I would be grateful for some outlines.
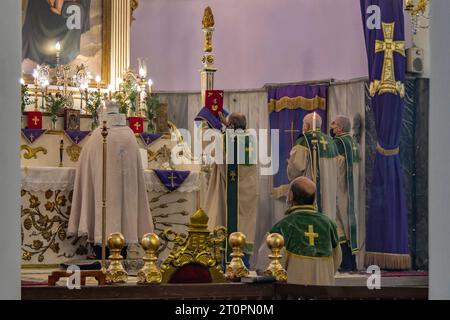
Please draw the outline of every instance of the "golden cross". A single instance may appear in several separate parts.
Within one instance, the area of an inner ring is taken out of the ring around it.
[[[284,132],[290,132],[291,136],[291,145],[293,148],[294,144],[294,134],[295,132],[299,133],[300,132],[299,130],[295,130],[294,127],[294,123],[295,122],[291,121],[291,125],[290,130],[284,130]]]
[[[323,148],[326,152],[327,148],[328,142],[325,140],[323,136],[321,136],[320,145],[321,143]]]
[[[139,122],[136,122],[134,125],[134,127],[137,129],[135,130],[139,130],[140,126],[141,126]]]
[[[230,173],[231,181],[236,181],[236,176],[237,176],[235,171],[231,171]]]
[[[314,233],[314,230],[313,225],[308,225],[308,232],[305,232],[305,236],[309,238],[309,245],[311,246],[315,246],[315,238],[318,238],[319,234],[318,233]]]
[[[36,125],[39,123],[40,119],[36,116],[31,120],[35,123],[33,124]]]
[[[405,57],[406,56],[405,47],[405,41],[394,41],[395,22],[391,23],[382,23],[382,25],[384,40],[376,40],[375,47],[375,53],[384,53],[384,58],[382,70],[381,81],[375,80],[371,85],[371,95],[374,96],[378,91],[380,95],[386,93],[398,94],[403,95],[402,85],[401,82],[397,82],[395,78],[394,53],[395,52]]]
[[[170,174],[172,175],[167,178],[170,180],[171,180],[171,185],[173,189],[174,186],[174,180],[178,179],[177,178],[176,175],[175,177],[173,172]]]

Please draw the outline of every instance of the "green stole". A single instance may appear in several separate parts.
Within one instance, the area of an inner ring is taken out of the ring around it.
[[[238,133],[231,137],[228,132],[224,134],[225,144],[224,142],[226,165],[226,221],[227,237],[225,247],[226,256],[225,260],[228,264],[230,255],[233,249],[229,246],[228,237],[231,233],[239,231],[239,166],[256,164],[256,143],[252,137],[244,132]],[[253,250],[253,243],[246,243],[244,250],[245,253],[251,254]],[[228,152],[228,150],[233,150],[233,152]]]
[[[358,239],[358,233],[356,213],[355,208],[354,183],[353,168],[353,164],[360,161],[360,157],[358,148],[353,139],[349,134],[344,134],[346,135],[337,136],[334,138],[339,154],[345,157],[346,161],[347,180],[348,192],[348,213],[349,233],[350,239],[342,239],[349,241],[349,244],[353,253],[359,252]]]
[[[313,151],[314,151],[312,142],[313,138],[313,130],[309,131],[303,134],[297,139],[296,144],[307,148],[309,152],[309,156],[311,168],[312,177],[316,176],[316,198],[317,208],[320,213],[322,210],[321,181],[320,168],[320,158],[335,158],[338,154],[333,139],[329,136],[323,133],[318,129],[315,133],[317,141],[316,173],[313,172],[314,165],[313,164]]]
[[[289,254],[309,258],[326,258],[331,257],[333,253],[333,249],[339,245],[339,239],[336,224],[324,214],[316,211],[314,206],[295,206],[286,211],[287,216],[270,229],[270,233],[279,233],[285,238],[285,247]]]

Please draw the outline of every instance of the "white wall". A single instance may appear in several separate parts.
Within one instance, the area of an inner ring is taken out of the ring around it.
[[[20,157],[19,153],[20,113],[20,87],[19,83],[21,54],[21,34],[20,1],[14,0],[2,0],[0,4],[0,41],[1,45],[0,56],[0,177],[0,299],[20,299],[20,210],[19,206],[20,186]]]
[[[367,63],[359,0],[187,0],[141,0],[131,29],[131,64],[135,66],[137,57],[143,57],[148,59],[150,75],[155,82],[157,90],[181,91],[186,90],[199,90],[201,61],[203,45],[201,23],[204,8],[208,5],[212,7],[216,23],[216,29],[213,40],[218,70],[215,87],[225,89],[242,89],[259,88],[268,82],[289,82],[332,78],[339,79],[349,79],[367,76]]]
[[[430,268],[430,299],[450,299],[450,211],[449,207],[450,191],[449,185],[450,181],[450,172],[449,168],[450,158],[450,92],[449,88],[450,80],[450,19],[450,0],[433,0],[431,4],[431,15],[432,19],[430,33],[431,65],[431,78],[430,82],[431,96],[430,104],[429,179],[429,246]]]

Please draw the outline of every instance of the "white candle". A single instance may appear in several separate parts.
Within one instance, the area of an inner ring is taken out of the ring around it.
[[[150,95],[152,92],[152,87],[153,83],[152,79],[149,79],[148,82],[148,88],[149,86],[148,91]]]
[[[313,116],[313,131],[316,131],[316,114],[314,111]]]

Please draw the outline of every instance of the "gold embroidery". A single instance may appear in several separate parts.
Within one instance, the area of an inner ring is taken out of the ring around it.
[[[309,238],[309,245],[311,246],[315,246],[315,238],[318,238],[319,236],[319,234],[314,232],[314,228],[313,225],[308,225],[308,232],[305,232],[305,236]]]
[[[326,111],[326,99],[317,96],[313,98],[297,97],[296,98],[284,97],[278,100],[271,99],[268,105],[269,113],[274,112],[279,112],[285,109],[295,110],[296,109],[302,109],[310,111],[314,110],[318,108]]]
[[[406,56],[405,49],[405,41],[394,41],[395,22],[391,23],[382,23],[384,41],[376,40],[375,47],[375,53],[384,53],[384,57],[381,80],[375,80],[370,83],[370,94],[373,98],[377,93],[381,95],[385,93],[397,94],[404,98],[405,92],[404,84],[400,81],[396,81],[395,76],[394,53],[395,51],[405,57]]]
[[[391,156],[398,155],[399,153],[399,147],[398,147],[394,149],[384,149],[378,142],[376,148],[376,149],[378,153],[379,153],[385,156]]]
[[[73,162],[77,162],[79,158],[82,148],[76,144],[72,144],[72,145],[66,148],[66,151],[69,156],[70,160]]]

